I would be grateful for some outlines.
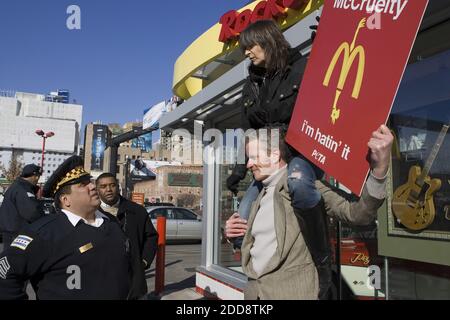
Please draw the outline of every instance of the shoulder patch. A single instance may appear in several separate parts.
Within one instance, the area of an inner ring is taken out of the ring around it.
[[[4,279],[5,280],[7,276],[7,274],[10,269],[10,266],[7,257],[4,257],[0,259],[0,278]]]
[[[32,192],[27,192],[27,196],[30,198],[35,198],[35,194],[31,193]]]
[[[19,235],[11,244],[11,245],[9,246],[18,248],[22,250],[26,250],[28,246],[33,240],[33,238],[23,235]]]

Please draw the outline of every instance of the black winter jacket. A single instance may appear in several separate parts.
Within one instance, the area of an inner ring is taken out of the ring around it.
[[[156,254],[157,248],[158,235],[145,208],[133,202],[121,197],[117,217],[115,217],[103,211],[101,212],[112,218],[118,221],[130,242],[130,247],[132,270],[132,283],[129,298],[136,299],[145,295],[148,291],[145,275],[145,269],[150,267]]]
[[[11,237],[15,237],[20,229],[27,224],[33,223],[35,221],[44,216],[43,207],[36,197],[38,187],[22,178],[18,178],[6,191],[3,202],[0,208],[0,231],[7,234]]]
[[[241,108],[241,127],[244,131],[251,128],[256,130],[267,126],[288,126],[290,122],[307,61],[306,57],[303,57],[298,48],[294,48],[290,50],[287,68],[282,72],[277,73],[271,77],[264,77],[265,70],[252,65],[249,68],[249,74],[244,85],[242,93],[242,97],[238,102]],[[246,166],[241,164],[234,167],[233,174],[243,179],[247,171]]]
[[[26,289],[26,281],[30,280],[38,300],[119,300],[126,299],[130,288],[129,270],[130,266],[128,240],[118,224],[114,220],[106,219],[100,227],[96,228],[84,223],[78,223],[75,228],[64,213],[60,212],[42,218],[30,225],[26,225],[20,232],[20,236],[0,254],[1,269],[0,286],[0,300],[10,300],[27,299]]]
[[[244,85],[241,99],[240,100],[242,120],[241,121],[241,127],[245,130],[250,128],[257,129],[271,125],[288,125],[290,121],[295,104],[298,92],[306,64],[306,60],[297,49],[291,49],[286,69],[282,72],[277,73],[271,77],[264,77],[264,69],[251,65],[249,68],[249,74]]]

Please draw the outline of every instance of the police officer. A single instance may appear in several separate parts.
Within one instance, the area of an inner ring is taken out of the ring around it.
[[[4,200],[0,208],[0,230],[1,230],[5,247],[9,245],[16,236],[18,231],[25,225],[33,222],[40,218],[44,215],[43,207],[37,199],[36,196],[38,189],[37,184],[42,172],[41,167],[33,164],[27,164],[24,168],[20,177],[16,179],[14,183],[9,187],[4,196]]]
[[[90,176],[83,168],[83,160],[76,155],[66,160],[49,179],[44,187],[44,197],[54,197],[58,213],[47,216],[24,228],[0,256],[0,299],[27,299],[23,284],[29,279],[38,299],[126,299],[130,289],[130,268],[128,240],[117,222],[110,220],[98,211],[100,200]]]

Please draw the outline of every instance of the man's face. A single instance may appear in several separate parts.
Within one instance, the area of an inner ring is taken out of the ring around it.
[[[112,205],[116,203],[118,199],[119,195],[119,191],[117,183],[115,179],[111,177],[105,177],[97,181],[97,190],[99,194],[101,200],[105,203],[109,205]]]
[[[32,177],[31,183],[33,183],[31,184],[37,185],[40,178],[40,175],[35,175],[33,176]]]
[[[63,194],[60,198],[62,203],[64,207],[74,213],[80,213],[85,214],[86,212],[90,212],[97,209],[100,204],[100,199],[97,192],[94,184],[89,180],[87,180],[70,186],[71,190],[71,194]]]
[[[268,155],[267,146],[266,144],[260,144],[258,139],[253,139],[247,143],[246,147],[246,151],[249,159],[247,163],[247,168],[251,170],[256,181],[263,181],[279,169],[279,153],[277,150],[273,150],[270,155]]]

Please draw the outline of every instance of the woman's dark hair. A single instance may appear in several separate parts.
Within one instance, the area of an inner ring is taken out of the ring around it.
[[[249,25],[239,36],[239,45],[242,52],[245,52],[245,50],[251,48],[255,45],[259,45],[265,52],[265,67],[269,75],[272,75],[279,71],[283,71],[286,67],[289,53],[290,45],[283,35],[276,23],[272,20],[259,20]]]

